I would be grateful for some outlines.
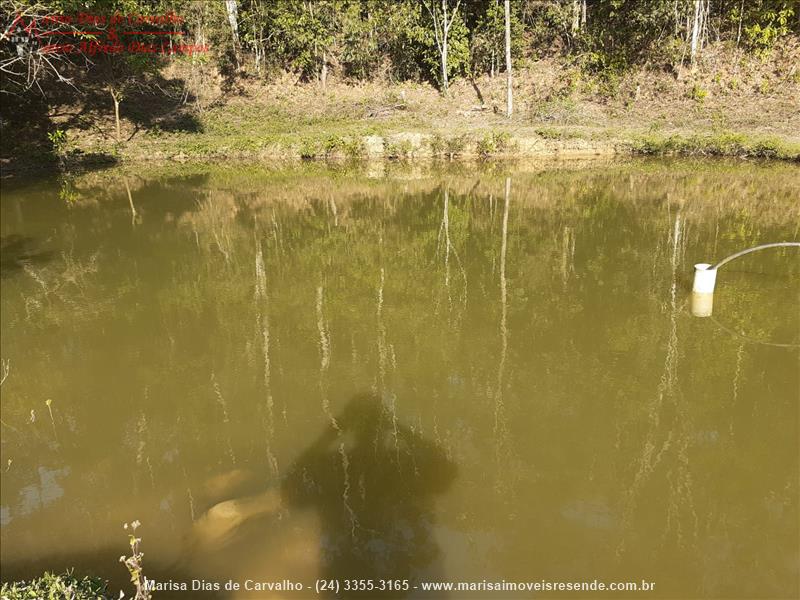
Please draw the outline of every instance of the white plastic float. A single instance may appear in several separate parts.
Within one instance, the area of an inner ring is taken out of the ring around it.
[[[693,284],[691,304],[691,312],[694,317],[706,317],[711,316],[713,309],[713,295],[717,278],[717,272],[720,267],[737,258],[755,251],[776,247],[800,247],[800,242],[777,242],[758,246],[741,251],[727,257],[714,265],[707,263],[699,263],[694,265],[695,270]]]

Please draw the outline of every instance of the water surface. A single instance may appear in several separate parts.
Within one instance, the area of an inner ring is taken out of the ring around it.
[[[798,449],[800,259],[795,249],[764,251],[733,262],[720,272],[712,318],[693,318],[690,308],[691,267],[757,244],[800,238],[800,174],[795,166],[732,162],[643,162],[582,165],[455,167],[284,168],[198,166],[99,172],[69,179],[4,182],[2,194],[2,358],[9,371],[3,384],[0,509],[4,581],[71,566],[124,584],[125,521],[141,520],[146,574],[157,579],[227,581],[364,577],[440,581],[654,581],[657,589],[640,597],[791,598],[799,596]]]

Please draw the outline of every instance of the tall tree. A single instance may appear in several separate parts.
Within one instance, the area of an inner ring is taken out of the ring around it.
[[[155,80],[163,63],[161,56],[141,53],[137,54],[115,55],[95,57],[94,69],[98,69],[105,84],[105,89],[109,94],[113,102],[115,122],[115,137],[118,144],[123,141],[122,136],[120,112],[120,105],[131,93],[149,91],[157,88]]]
[[[705,23],[705,9],[703,0],[694,0],[694,9],[691,32],[690,53],[691,63],[694,65],[701,47],[704,33]]]
[[[507,117],[510,118],[513,113],[513,79],[511,53],[511,27],[510,4],[510,0],[505,0],[505,52],[506,60],[507,82]]]
[[[238,27],[238,9],[236,0],[226,0],[225,4],[228,21],[230,26],[236,64],[237,69],[241,68],[240,51],[240,45]]]
[[[581,31],[586,24],[586,13],[587,11],[586,0],[573,0],[572,5],[572,18],[571,31],[573,36],[581,32]]]
[[[433,21],[435,41],[440,55],[442,86],[443,95],[448,95],[448,37],[453,23],[457,15],[461,0],[457,0],[451,10],[449,7],[449,0],[441,0],[439,5],[436,0],[423,0],[423,4],[429,13]]]

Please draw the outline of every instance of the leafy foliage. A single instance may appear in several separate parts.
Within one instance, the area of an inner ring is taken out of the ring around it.
[[[95,600],[109,598],[105,581],[96,577],[85,576],[81,578],[74,575],[71,570],[61,574],[53,574],[46,571],[42,576],[32,580],[23,582],[3,583],[0,592],[4,600],[23,600],[44,598],[56,600]]]
[[[766,10],[759,16],[757,21],[744,29],[745,34],[750,45],[757,50],[762,52],[770,50],[778,40],[788,34],[789,30],[789,23],[791,19],[795,14],[793,8],[783,8],[779,10]]]
[[[179,0],[0,0],[0,8],[7,16],[23,13],[35,18],[63,14],[132,14],[155,15],[173,13],[182,16],[183,39],[207,44],[219,69],[225,74],[250,73],[268,77],[280,71],[292,71],[305,80],[323,79],[329,72],[355,81],[377,78],[443,82],[432,12],[423,7],[439,7],[416,0],[237,0],[237,32],[233,34],[224,3]],[[555,52],[570,56],[584,70],[605,76],[619,72],[636,63],[651,62],[674,66],[687,61],[695,11],[701,7],[699,46],[714,39],[735,41],[756,52],[766,52],[782,38],[800,28],[795,0],[715,0],[610,0],[601,3],[584,0],[516,0],[511,3],[511,52],[515,62]],[[477,0],[460,3],[448,33],[447,71],[449,76],[495,73],[504,70],[504,14],[502,0]],[[19,49],[5,33],[0,48],[0,64],[10,85],[34,86],[40,77],[62,76],[62,62],[75,62],[76,57],[28,55],[29,61],[18,60]],[[115,77],[136,76],[160,64],[140,54],[131,60],[115,60]],[[105,68],[102,60],[86,62],[90,71]]]

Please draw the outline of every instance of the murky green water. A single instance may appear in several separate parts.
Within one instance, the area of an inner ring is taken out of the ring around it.
[[[293,581],[313,586],[316,578],[364,578],[420,581],[653,581],[656,591],[626,597],[794,598],[798,596],[800,254],[794,249],[764,251],[736,260],[720,272],[712,318],[690,315],[691,267],[760,243],[800,238],[800,173],[796,166],[737,163],[646,162],[539,168],[496,168],[326,170],[318,165],[273,172],[252,167],[96,173],[68,181],[4,182],[2,197],[2,385],[2,579],[73,567],[126,583],[119,557],[127,548],[122,523],[140,519],[146,574],[161,581]],[[449,597],[509,597],[509,593],[453,593]]]

